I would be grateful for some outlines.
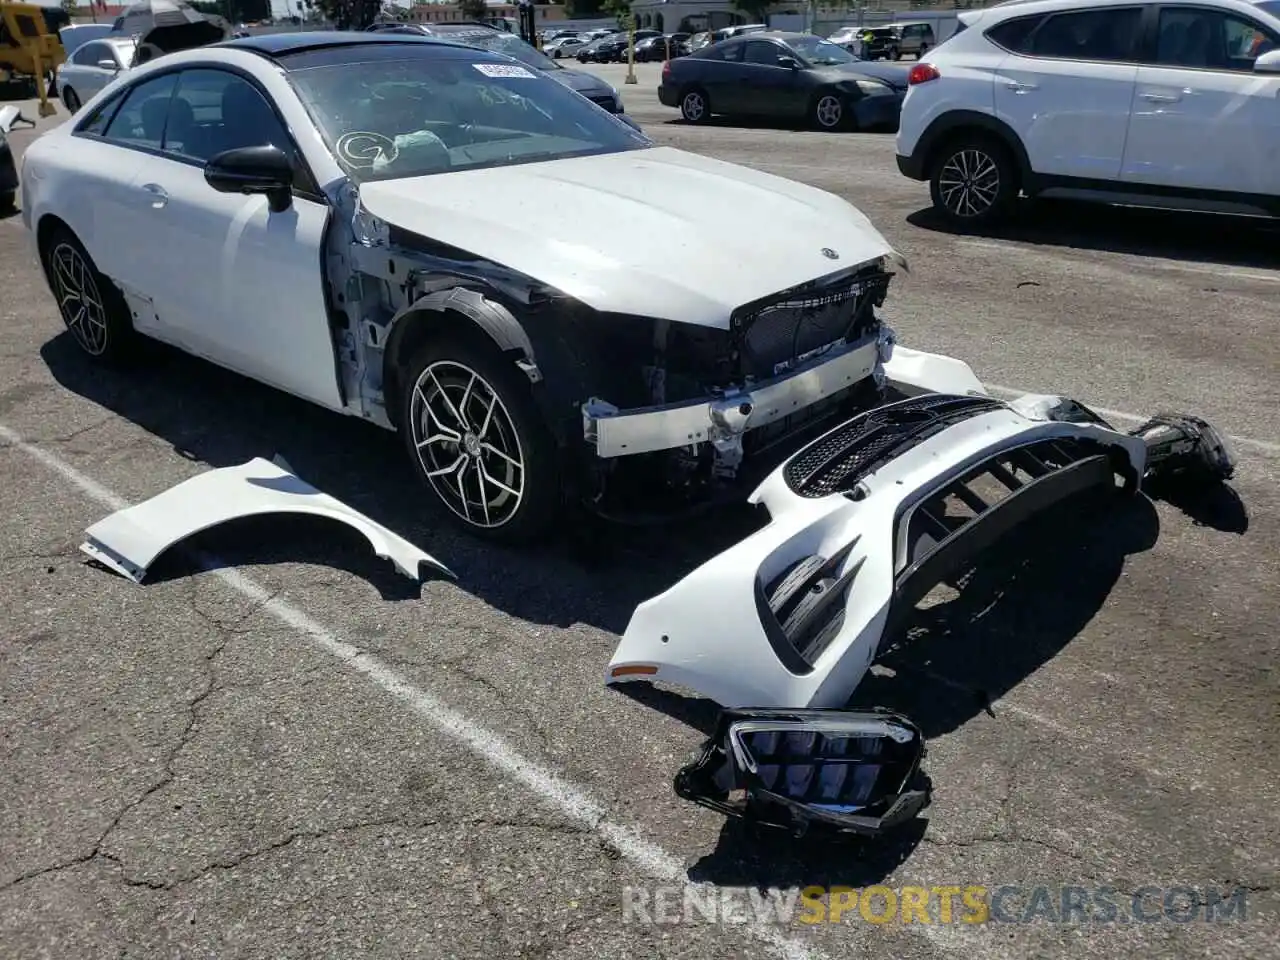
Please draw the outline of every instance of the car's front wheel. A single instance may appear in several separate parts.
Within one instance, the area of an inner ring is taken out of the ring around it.
[[[829,131],[841,130],[848,125],[848,112],[841,98],[835,93],[828,91],[824,91],[815,96],[810,107],[810,120],[817,129]]]
[[[993,138],[979,134],[959,136],[947,144],[935,158],[930,181],[931,196],[935,209],[955,225],[965,227],[974,227],[998,221],[1007,214],[1018,194],[1017,170],[1010,152],[1003,144]]]
[[[706,92],[701,88],[696,87],[685,91],[681,99],[680,107],[683,120],[691,123],[703,123],[710,119],[710,105]]]
[[[477,536],[509,543],[527,542],[548,532],[561,506],[558,448],[536,405],[526,377],[479,335],[463,336],[452,334],[426,342],[413,356],[405,371],[400,423],[401,432],[415,470],[458,523]]]
[[[116,363],[134,359],[138,351],[138,337],[133,328],[129,308],[115,285],[100,273],[80,241],[65,227],[56,227],[41,248],[42,264],[66,327],[81,350],[94,359],[109,363]]]

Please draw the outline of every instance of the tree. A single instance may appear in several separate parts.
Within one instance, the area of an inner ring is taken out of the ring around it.
[[[363,30],[375,22],[381,8],[381,0],[316,0],[315,7],[340,30]]]
[[[474,20],[485,20],[489,16],[487,3],[483,0],[461,0],[458,6],[460,14],[463,19]]]
[[[772,5],[772,0],[734,0],[734,6],[748,15],[756,23],[766,23],[767,12]]]

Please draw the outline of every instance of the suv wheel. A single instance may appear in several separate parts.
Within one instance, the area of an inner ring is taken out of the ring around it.
[[[1009,150],[1001,143],[993,138],[977,134],[959,136],[945,145],[937,154],[930,177],[930,192],[935,209],[955,225],[975,226],[996,221],[1006,215],[1018,193],[1017,170]]]
[[[897,47],[889,49],[888,54],[888,58],[896,61],[900,61],[902,56],[900,51]]]

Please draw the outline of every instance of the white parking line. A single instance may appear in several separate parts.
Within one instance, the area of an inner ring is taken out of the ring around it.
[[[261,609],[307,638],[315,647],[374,682],[441,733],[457,741],[511,779],[521,783],[562,814],[605,840],[648,876],[670,883],[688,882],[685,864],[676,856],[648,840],[632,827],[611,821],[605,808],[585,791],[523,755],[497,735],[444,704],[432,694],[421,689],[374,656],[355,647],[297,607],[274,596],[263,586],[213,557],[199,557],[202,568],[234,590],[260,605]],[[24,440],[19,433],[0,423],[0,438],[63,478],[97,504],[113,511],[127,507],[129,502],[51,452]],[[733,924],[785,960],[822,960],[823,955],[766,923]],[[712,886],[689,883],[695,888]]]
[[[1280,455],[1280,443],[1233,435],[1228,435],[1228,439],[1235,445],[1250,447],[1275,455]],[[1149,417],[1113,409],[1094,405],[1082,400],[1078,400],[1100,415],[1114,419],[1130,421],[1136,423],[1146,421]],[[1034,392],[985,382],[984,386],[993,393],[1013,397],[1020,396]]]

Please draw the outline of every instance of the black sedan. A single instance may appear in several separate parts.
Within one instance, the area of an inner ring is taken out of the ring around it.
[[[626,62],[628,58],[628,48],[631,42],[631,35],[625,32],[613,35],[587,47],[579,56],[580,60],[584,52],[587,56],[587,62],[609,63],[614,62]],[[635,40],[637,44],[646,39],[663,36],[658,31],[648,30],[638,30],[635,34]]]
[[[677,33],[668,35],[660,35],[636,41],[635,58],[637,62],[658,62],[685,55],[688,51],[687,42],[691,36],[687,33]]]
[[[804,119],[821,130],[896,128],[906,91],[909,67],[889,64],[874,64],[859,60],[838,45],[809,34],[764,32],[748,34],[717,43],[665,64],[658,92],[660,101],[666,106],[679,107],[686,122],[704,123],[714,115]]]

